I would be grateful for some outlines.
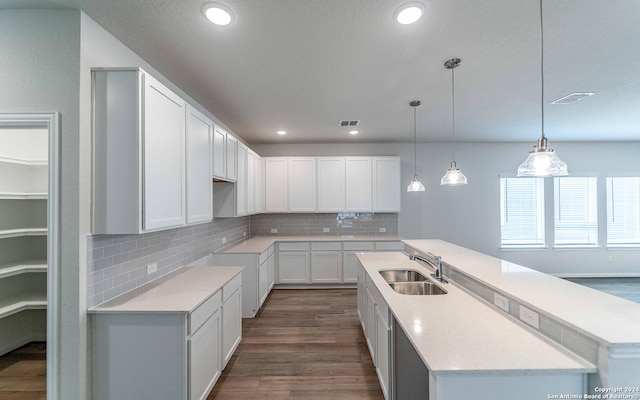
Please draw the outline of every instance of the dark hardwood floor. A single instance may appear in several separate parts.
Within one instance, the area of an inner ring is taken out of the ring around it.
[[[33,342],[0,357],[0,399],[5,400],[46,400],[46,345],[42,342]]]
[[[208,399],[213,400],[306,399],[358,400],[363,399],[384,399],[375,372],[357,317],[355,289],[274,290],[255,319],[243,319],[243,340]]]

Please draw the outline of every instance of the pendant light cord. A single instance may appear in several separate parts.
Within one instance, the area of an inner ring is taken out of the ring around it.
[[[416,123],[416,109],[417,105],[415,105],[414,107],[413,105],[414,115],[414,122],[414,170],[414,176],[417,176],[417,144]]]
[[[454,69],[456,68],[451,68],[452,78],[451,82],[452,82],[451,88],[452,92],[452,135],[453,139],[452,148],[452,160],[455,164],[455,147],[456,143],[455,136],[455,100],[454,79],[455,81],[454,74]]]
[[[542,0],[539,1],[540,15],[540,32],[541,54],[541,66],[540,64],[541,72],[541,131],[541,135],[543,139],[545,136],[544,132],[545,128],[544,111],[544,41],[543,18],[543,9]]]

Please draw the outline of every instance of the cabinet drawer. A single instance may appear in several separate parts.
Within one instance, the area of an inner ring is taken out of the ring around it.
[[[190,335],[197,331],[199,327],[203,325],[209,317],[210,317],[220,308],[221,304],[222,295],[221,291],[217,291],[216,293],[207,299],[204,303],[197,307],[194,311],[189,314],[188,321],[188,335]]]
[[[378,251],[404,251],[404,243],[399,241],[386,241],[382,242],[376,242],[375,245],[375,250]]]
[[[226,284],[224,286],[222,290],[222,302],[226,302],[231,296],[235,291],[241,287],[241,282],[242,274],[238,274],[230,281]]]
[[[274,252],[273,248],[275,247],[272,244],[270,247],[261,253],[259,255],[258,261],[258,265],[262,265]]]
[[[310,243],[306,242],[283,242],[285,243],[280,243],[278,244],[279,248],[279,251],[302,251],[309,250],[310,248]]]
[[[375,245],[374,247],[374,242],[365,242],[352,241],[348,242],[344,242],[343,245],[343,249],[346,251],[374,251]]]
[[[311,243],[311,250],[326,251],[338,251],[342,250],[342,243],[340,242],[313,242],[315,243]]]

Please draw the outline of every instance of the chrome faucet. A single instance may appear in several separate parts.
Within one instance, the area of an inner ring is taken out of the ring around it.
[[[415,253],[410,255],[409,256],[410,260],[417,260],[422,261],[434,267],[435,269],[435,274],[430,275],[438,281],[444,283],[449,283],[443,276],[442,271],[442,257],[434,254],[430,252],[425,252],[433,257],[434,261],[432,261],[427,258]]]

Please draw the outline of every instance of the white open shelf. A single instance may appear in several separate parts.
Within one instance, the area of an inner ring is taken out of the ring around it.
[[[7,199],[30,200],[34,200],[47,199],[49,194],[45,193],[16,193],[0,192],[0,199]]]
[[[21,228],[19,229],[0,230],[0,239],[10,238],[14,237],[35,236],[47,236],[47,228]]]
[[[47,264],[46,260],[29,260],[8,264],[0,265],[0,279],[8,277],[25,273],[30,273],[47,272]]]
[[[3,318],[25,310],[34,309],[46,309],[47,305],[47,296],[45,290],[33,290],[19,293],[8,297],[0,298],[0,318]]]

